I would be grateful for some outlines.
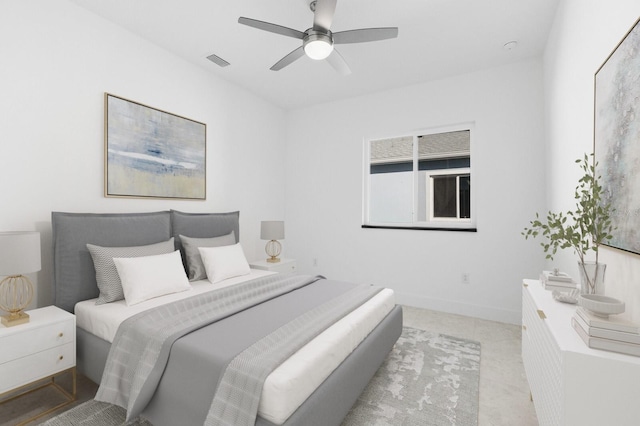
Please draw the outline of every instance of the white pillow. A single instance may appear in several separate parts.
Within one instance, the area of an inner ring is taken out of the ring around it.
[[[199,247],[199,249],[206,272],[209,281],[214,284],[229,278],[248,274],[251,272],[250,267],[243,252],[241,245],[238,242],[237,244],[217,247]]]
[[[182,263],[180,252],[176,250],[172,253],[150,256],[131,258],[113,258],[121,281],[126,303],[130,306],[158,296],[187,290],[191,288]]]
[[[215,247],[236,244],[235,232],[231,231],[229,234],[217,237],[209,238],[196,238],[179,235],[184,251],[188,273],[189,280],[192,281],[202,280],[206,278],[206,272],[199,252],[197,247]]]
[[[100,293],[95,305],[99,305],[124,299],[124,295],[121,282],[116,268],[112,258],[137,257],[149,256],[170,253],[175,250],[174,241],[173,237],[167,241],[150,245],[130,247],[103,247],[90,244],[86,245],[92,257],[96,274],[96,280]]]

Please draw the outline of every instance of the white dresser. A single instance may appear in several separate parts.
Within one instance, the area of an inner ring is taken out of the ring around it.
[[[29,311],[30,319],[28,323],[10,327],[0,326],[0,394],[4,393],[30,383],[75,367],[76,361],[75,316],[54,306],[50,306]]]
[[[522,307],[523,318],[522,345],[522,357],[538,419],[540,425],[592,426],[609,426],[640,425],[640,357],[636,357],[588,348],[572,327],[571,318],[576,306],[555,301],[551,296],[551,292],[544,289],[538,280],[523,280]]]

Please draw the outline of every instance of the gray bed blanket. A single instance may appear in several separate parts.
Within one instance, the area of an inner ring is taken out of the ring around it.
[[[128,409],[128,418],[134,418],[145,408],[144,416],[159,424],[175,424],[176,419],[190,418],[189,424],[202,424],[210,408],[209,424],[238,424],[241,417],[246,424],[253,424],[264,379],[279,363],[325,328],[369,298],[380,290],[370,287],[324,280],[316,283],[317,277],[284,275],[278,274],[160,307],[127,320],[120,328],[116,336],[96,399],[114,403]],[[173,403],[182,394],[187,396],[189,405],[182,413]],[[236,408],[229,410],[229,401],[241,394],[244,401]],[[237,385],[248,377],[245,373],[250,370],[251,385]],[[214,392],[219,383],[220,391],[214,399]],[[262,356],[258,359],[253,356],[258,353]],[[244,395],[248,387],[253,390]],[[295,330],[306,330],[302,334]]]
[[[111,347],[101,382],[95,399],[121,406],[127,410],[127,421],[137,417],[151,399],[164,370],[172,346],[175,341],[188,333],[265,301],[304,286],[318,279],[314,277],[276,274],[233,286],[206,293],[149,310],[127,319],[120,325]]]

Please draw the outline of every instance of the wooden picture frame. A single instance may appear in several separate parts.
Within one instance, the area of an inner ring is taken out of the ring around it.
[[[104,144],[105,166],[104,191],[106,197],[120,197],[201,200],[206,200],[206,124],[107,93],[105,93],[105,127]]]
[[[606,245],[631,252],[640,254],[640,18],[624,37],[595,74],[594,125],[594,151],[596,164],[596,175],[600,177],[604,192],[603,202],[610,202],[613,210],[611,217],[614,226],[613,237]]]

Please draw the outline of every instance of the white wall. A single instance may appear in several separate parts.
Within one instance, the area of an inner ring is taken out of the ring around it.
[[[573,192],[581,172],[572,161],[593,150],[594,74],[640,16],[640,3],[636,0],[587,1],[581,0],[563,0],[559,6],[544,55],[544,75],[545,105],[547,128],[547,200],[549,208],[554,211],[565,211],[574,207]],[[601,249],[600,260],[607,264],[605,283],[605,294],[624,300],[626,304],[625,318],[640,322],[640,256],[605,247]],[[570,251],[566,251],[556,258],[555,266],[559,266],[577,277],[578,273],[576,256]]]
[[[537,246],[523,239],[520,233],[534,212],[544,207],[542,67],[538,60],[524,62],[401,89],[302,109],[289,113],[287,121],[286,204],[287,248],[298,260],[301,271],[322,274],[330,278],[383,285],[396,290],[399,301],[406,304],[515,323],[521,322],[521,278],[536,276],[544,265]],[[413,131],[464,122],[475,122],[472,152],[472,172],[477,215],[477,233],[460,232],[362,229],[363,139],[399,136]],[[465,272],[470,274],[471,284],[463,285],[461,277]]]
[[[259,239],[259,220],[286,218],[285,254],[298,259],[302,272],[321,273],[333,278],[375,283],[394,287],[403,303],[506,321],[519,322],[521,277],[535,277],[545,263],[536,241],[524,241],[519,233],[536,211],[571,209],[573,191],[579,172],[572,162],[593,147],[593,74],[640,15],[638,0],[564,0],[560,5],[541,67],[535,60],[415,86],[294,111],[289,114],[64,0],[4,0],[0,5],[0,192],[3,196],[0,230],[38,230],[42,232],[43,270],[34,277],[38,284],[38,305],[50,304],[51,244],[50,214],[51,210],[109,212],[152,211],[172,208],[187,211],[241,211],[242,242],[249,258],[261,258],[264,244]],[[473,153],[475,194],[478,207],[478,233],[361,229],[362,199],[362,139],[393,136],[420,129],[469,121],[476,122],[476,143]],[[207,123],[208,141],[207,201],[128,200],[103,198],[103,95],[105,91]],[[605,247],[601,258],[608,264],[606,292],[627,302],[626,316],[640,322],[640,257]],[[565,251],[554,264],[577,275],[574,255]],[[461,273],[470,273],[471,285],[461,285]]]
[[[283,111],[187,62],[65,0],[3,0],[0,4],[0,191],[3,201],[0,216],[0,230],[39,230],[42,234],[43,270],[34,277],[38,282],[38,306],[51,304],[51,211],[96,212],[153,211],[171,209],[194,212],[216,212],[241,210],[241,241],[249,260],[263,257],[263,242],[259,240],[260,220],[284,218],[284,162],[285,116]],[[103,95],[104,91],[203,122],[207,124],[207,201],[190,201],[118,199],[103,197]]]

